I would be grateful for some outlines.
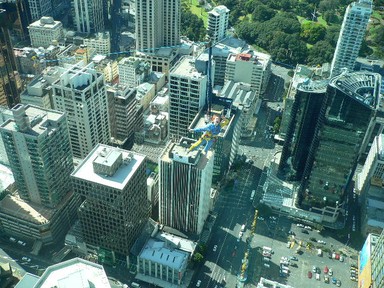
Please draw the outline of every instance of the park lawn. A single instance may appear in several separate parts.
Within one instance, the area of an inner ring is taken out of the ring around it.
[[[187,5],[192,13],[199,17],[199,18],[203,20],[204,24],[204,28],[208,26],[208,15],[207,11],[205,11],[204,7],[200,6],[198,6],[199,1],[197,0],[184,0],[184,1]]]
[[[297,18],[299,22],[299,23],[303,25],[304,24],[314,22],[312,21],[307,19],[301,16],[297,16]],[[321,24],[322,25],[327,28],[328,28],[327,22],[321,17],[323,16],[319,16],[317,19],[317,23]]]

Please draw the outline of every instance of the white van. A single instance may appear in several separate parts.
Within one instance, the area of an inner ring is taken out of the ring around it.
[[[321,257],[322,255],[322,249],[318,249],[317,252],[317,256]]]
[[[257,191],[253,190],[252,191],[250,198],[251,201],[254,199],[255,193]]]
[[[16,239],[12,237],[11,237],[8,239],[12,242],[16,242]]]

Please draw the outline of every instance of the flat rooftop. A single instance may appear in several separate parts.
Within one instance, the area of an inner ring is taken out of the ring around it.
[[[87,156],[74,170],[71,175],[72,177],[87,181],[93,183],[101,185],[110,187],[116,189],[123,190],[134,174],[140,165],[143,165],[146,157],[140,154],[114,147],[102,144],[98,144]],[[118,152],[122,154],[123,162],[117,170],[112,176],[108,176],[101,174],[96,173],[94,170],[94,160],[99,161],[96,159],[105,152],[105,149],[108,153],[111,151]],[[130,161],[126,161],[129,157]]]
[[[60,287],[87,288],[91,287],[96,288],[111,288],[106,274],[102,265],[97,264],[80,258],[74,258],[48,267],[33,288]]]
[[[182,138],[179,143],[170,143],[163,152],[161,156],[161,160],[165,162],[170,162],[173,160],[177,162],[181,162],[182,163],[195,165],[197,169],[203,170],[208,162],[213,156],[213,152],[209,151],[205,154],[202,153],[200,149],[196,149],[193,151],[189,151],[188,148],[197,140],[186,138]]]
[[[15,132],[32,135],[39,135],[44,133],[48,130],[50,125],[47,125],[49,121],[57,122],[60,118],[64,117],[64,113],[58,111],[45,109],[37,106],[29,105],[23,105],[25,108],[25,113],[29,119],[30,129],[28,129],[24,132],[18,130],[16,123],[14,119],[8,119],[7,121],[0,125],[0,128],[10,131]]]
[[[72,192],[69,192],[61,202],[57,208],[51,209],[35,203],[29,203],[20,198],[18,194],[10,195],[6,195],[0,202],[0,213],[2,213],[21,220],[25,220],[26,222],[33,223],[40,225],[48,223],[51,220],[55,213],[61,209],[63,205],[67,205],[68,201],[72,197]]]
[[[187,77],[197,78],[199,79],[204,77],[206,76],[196,70],[195,65],[195,60],[196,59],[191,56],[184,56],[179,60],[171,70],[170,73],[172,75]]]

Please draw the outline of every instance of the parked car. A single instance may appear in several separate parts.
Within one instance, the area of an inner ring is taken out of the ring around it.
[[[321,244],[326,245],[326,242],[322,240],[317,240],[317,243]]]
[[[295,225],[300,228],[304,228],[305,226],[302,224],[299,223]]]
[[[196,284],[196,287],[200,287],[201,285],[201,280],[198,280]]]
[[[294,231],[291,230],[287,233],[290,235],[296,236],[294,235],[296,235]]]
[[[291,244],[291,242],[289,240],[286,245],[287,248],[290,248]]]
[[[329,278],[326,274],[324,277],[324,281],[325,283],[329,283]]]
[[[24,261],[31,262],[31,259],[25,256],[23,256],[22,259]]]
[[[304,234],[309,234],[309,232],[307,230],[303,229],[300,231]]]
[[[333,271],[332,268],[329,268],[328,273],[329,276],[332,276],[333,275]]]
[[[308,226],[305,226],[304,228],[310,231],[312,231],[312,227]]]
[[[336,278],[332,277],[332,279],[331,279],[333,284],[336,284],[337,280]]]
[[[342,262],[344,261],[344,256],[342,255],[340,255],[339,261]]]
[[[336,286],[340,287],[341,285],[341,281],[339,280],[336,281]]]
[[[312,277],[312,272],[310,271],[308,271],[308,278],[311,279]]]
[[[263,217],[259,216],[258,215],[257,219],[263,221],[265,220]]]
[[[318,273],[316,273],[316,278],[315,276],[316,280],[320,281],[320,274]]]
[[[317,267],[315,266],[312,267],[312,272],[316,273],[317,271]]]
[[[294,261],[298,261],[298,258],[294,256],[290,256],[289,259]]]
[[[213,247],[213,251],[216,252],[218,247],[219,246],[215,245]]]

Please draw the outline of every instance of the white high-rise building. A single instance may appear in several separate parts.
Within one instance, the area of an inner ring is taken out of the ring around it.
[[[53,14],[52,0],[28,0],[28,6],[30,11],[31,17],[31,21],[36,21],[40,19],[41,17],[46,16],[52,16]]]
[[[72,13],[74,25],[78,33],[79,32],[86,33],[90,33],[103,32],[104,28],[104,20],[103,11],[104,9],[102,0],[72,0],[71,4],[72,6]]]
[[[189,126],[202,107],[205,105],[206,101],[207,80],[207,76],[205,73],[205,67],[201,67],[202,69],[196,64],[196,60],[191,56],[184,56],[175,65],[170,72],[169,81],[170,108],[169,123],[169,131],[171,138],[176,139],[187,136]]]
[[[200,149],[190,152],[187,150],[195,140],[182,138],[178,144],[170,143],[165,149],[160,157],[160,179],[159,202],[159,219],[160,223],[186,232],[200,234],[203,228],[204,223],[209,213],[211,184],[212,182],[214,153],[211,149],[204,155]]]
[[[120,84],[125,85],[129,87],[136,87],[144,82],[149,75],[151,71],[151,67],[150,63],[142,59],[135,57],[125,57],[119,61],[118,66],[119,76],[119,80]]]
[[[83,158],[99,143],[108,144],[110,139],[108,105],[107,97],[103,74],[97,72],[93,67],[93,62],[85,67],[73,66],[66,71],[52,84],[53,88],[53,97],[54,109],[67,113],[68,124],[73,154],[76,157]]]
[[[168,46],[177,46],[180,42],[180,30],[181,0],[136,0],[135,3],[136,15],[135,19],[136,39],[136,49],[143,52],[152,52],[158,48]]]
[[[225,76],[225,83],[229,81],[240,82],[246,83],[251,85],[251,89],[255,90],[257,93],[257,97],[264,93],[271,73],[271,63],[272,63],[270,55],[258,52],[254,52],[252,53],[248,53],[230,54],[227,59],[227,62]]]
[[[20,197],[25,200],[51,208],[56,207],[71,189],[70,173],[73,171],[73,163],[72,154],[68,132],[67,120],[64,113],[57,111],[45,109],[36,106],[19,104],[12,108],[13,118],[9,119],[0,125],[0,130],[9,161]]]
[[[349,5],[346,10],[340,32],[331,67],[331,77],[337,76],[341,73],[341,69],[346,68],[351,72],[352,72],[366,32],[367,25],[372,12],[372,0],[359,0],[358,2],[354,2]]]
[[[63,36],[63,26],[60,21],[56,21],[51,17],[42,17],[40,20],[36,21],[28,26],[31,42],[31,46],[37,48],[41,47],[46,48],[51,45],[52,45],[54,40],[60,40]]]
[[[230,10],[225,6],[223,5],[219,5],[213,9],[209,12],[208,13],[208,27],[207,29],[213,43],[215,43],[225,38],[228,25],[229,14]]]

